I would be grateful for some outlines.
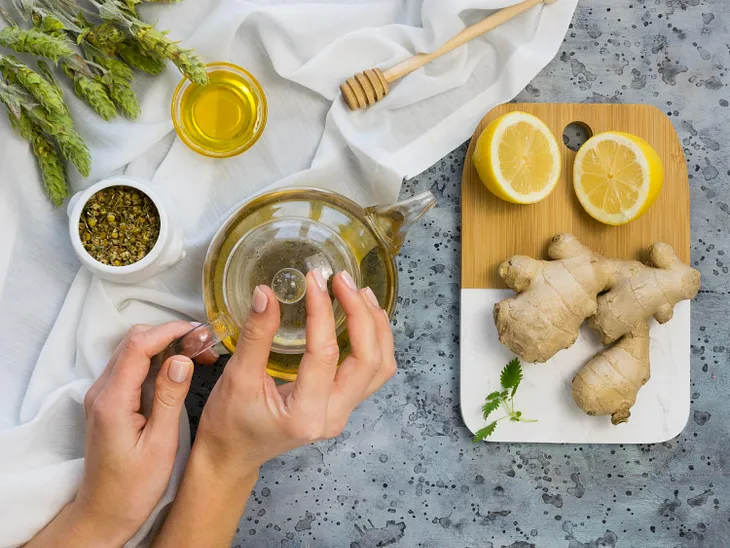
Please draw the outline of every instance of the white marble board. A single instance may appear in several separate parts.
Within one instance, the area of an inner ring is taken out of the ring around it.
[[[686,301],[676,304],[674,319],[662,326],[652,320],[650,353],[651,365],[651,379],[640,391],[629,422],[616,426],[612,425],[609,417],[589,417],[574,404],[571,394],[571,382],[576,372],[602,348],[597,337],[588,327],[584,326],[576,343],[571,348],[561,351],[545,364],[523,364],[524,378],[515,399],[517,409],[521,410],[526,418],[538,419],[537,423],[520,423],[501,421],[489,442],[612,444],[661,443],[679,435],[688,421],[690,408],[690,303]],[[498,341],[492,315],[493,304],[514,294],[511,290],[491,289],[462,289],[461,294],[461,410],[466,426],[474,433],[487,424],[480,414],[486,395],[499,388],[499,375],[502,368],[514,355]]]

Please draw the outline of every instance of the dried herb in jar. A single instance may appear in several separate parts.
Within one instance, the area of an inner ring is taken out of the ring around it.
[[[160,230],[160,216],[154,202],[144,193],[134,188],[126,186],[114,186],[100,190],[89,199],[83,208],[79,222],[79,233],[83,246],[92,257],[101,263],[112,266],[126,266],[140,261],[152,250],[159,236]]]

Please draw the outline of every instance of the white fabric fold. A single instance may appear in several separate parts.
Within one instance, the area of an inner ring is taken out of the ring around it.
[[[303,184],[335,190],[365,205],[396,200],[402,181],[424,170],[466,140],[487,110],[514,97],[557,53],[578,0],[561,0],[552,6],[540,6],[395,83],[389,96],[368,110],[350,113],[339,96],[339,83],[371,65],[387,68],[415,53],[432,51],[453,35],[497,9],[517,2],[502,0],[340,0],[298,1],[191,0],[181,4],[143,6],[142,13],[209,61],[229,61],[247,68],[261,83],[268,98],[269,120],[261,140],[242,156],[224,161],[197,156],[171,134],[170,97],[181,76],[172,66],[157,78],[141,76],[134,82],[142,100],[143,114],[135,124],[121,119],[106,124],[65,89],[78,128],[93,150],[93,173],[86,181],[73,172],[73,190],[80,190],[98,179],[120,172],[151,181],[185,238],[187,258],[175,267],[137,286],[116,285],[96,279],[80,268],[68,240],[68,221],[63,211],[51,209],[43,195],[35,163],[26,144],[14,135],[4,117],[0,120],[0,338],[0,546],[17,546],[29,540],[75,495],[83,469],[83,396],[128,328],[135,323],[156,323],[176,318],[203,319],[200,281],[202,264],[210,238],[233,206],[270,187]],[[171,502],[190,447],[187,418],[183,417],[175,475],[155,514],[128,545],[147,545],[160,515]]]

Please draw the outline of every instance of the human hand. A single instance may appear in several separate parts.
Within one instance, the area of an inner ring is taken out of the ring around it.
[[[318,440],[337,436],[344,428],[351,412],[364,400],[380,388],[397,371],[389,319],[370,289],[357,290],[349,274],[339,273],[333,280],[333,291],[347,317],[347,325],[352,351],[338,368],[339,355],[332,307],[323,275],[316,269],[307,276],[307,323],[306,330],[307,348],[300,364],[296,381],[278,386],[266,371],[271,344],[279,326],[280,311],[277,300],[270,288],[261,285],[255,290],[249,318],[243,327],[236,351],[213,390],[203,411],[194,450],[203,451],[210,466],[222,469],[221,475],[244,477],[268,460],[295,448]]]
[[[333,281],[333,291],[346,315],[352,352],[338,368],[339,350],[336,337],[334,316],[325,280],[318,270],[307,275],[307,348],[300,364],[296,381],[278,386],[266,372],[271,345],[279,326],[280,311],[276,298],[268,287],[260,287],[255,290],[249,317],[242,329],[236,351],[213,390],[203,411],[195,443],[179,490],[168,516],[154,543],[155,548],[179,548],[230,545],[250,493],[256,481],[260,465],[279,454],[320,439],[336,436],[343,430],[351,411],[395,373],[396,365],[389,319],[369,289],[357,291],[349,274],[338,274]]]
[[[74,514],[82,523],[88,538],[97,537],[106,541],[95,545],[122,545],[134,534],[150,515],[162,496],[171,477],[177,449],[180,415],[191,382],[193,367],[192,362],[184,356],[172,356],[164,362],[155,382],[153,403],[147,419],[142,413],[142,386],[149,372],[151,358],[162,351],[174,340],[191,330],[191,323],[173,322],[156,327],[134,326],[116,350],[102,374],[87,392],[84,403],[86,414],[85,463],[82,484],[73,506]],[[207,353],[199,361],[213,363],[214,357]]]

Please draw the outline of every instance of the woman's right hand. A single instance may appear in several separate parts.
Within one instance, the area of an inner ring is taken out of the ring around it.
[[[214,469],[219,469],[222,474],[248,473],[268,460],[297,447],[319,440],[337,436],[344,428],[352,411],[364,400],[380,388],[396,371],[393,338],[388,317],[369,288],[357,290],[349,273],[339,273],[333,280],[333,292],[345,313],[352,351],[338,368],[339,354],[333,311],[324,276],[317,270],[308,274],[306,299],[307,315],[306,335],[307,347],[300,364],[296,381],[278,386],[266,371],[271,345],[279,326],[280,311],[277,300],[270,288],[261,285],[255,290],[250,315],[242,329],[237,348],[211,394],[202,415],[195,445]]]
[[[339,353],[333,311],[325,280],[318,270],[307,275],[307,348],[300,364],[296,381],[278,386],[266,371],[273,338],[278,329],[280,313],[277,300],[269,288],[261,286],[254,291],[252,309],[241,333],[236,350],[214,388],[204,408],[195,442],[176,499],[154,544],[155,548],[186,548],[230,545],[261,465],[268,460],[299,446],[338,435],[343,429],[353,409],[385,383],[397,371],[389,319],[369,289],[357,290],[349,274],[340,273],[333,279],[333,291],[346,315],[352,352],[338,368]]]

